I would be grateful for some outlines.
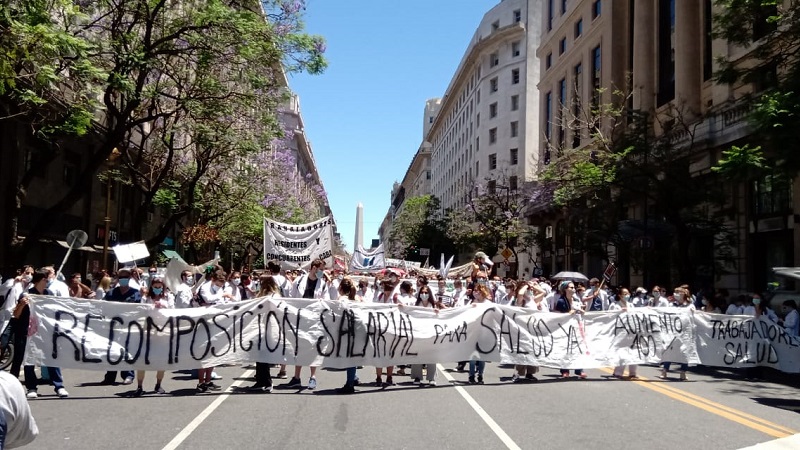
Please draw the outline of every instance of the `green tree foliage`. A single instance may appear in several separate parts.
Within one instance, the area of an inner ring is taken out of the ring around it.
[[[195,214],[207,223],[224,215],[219,205],[232,205],[237,195],[252,198],[238,189],[249,181],[239,175],[273,149],[272,140],[285,135],[278,122],[279,106],[289,98],[284,73],[302,70],[317,74],[326,68],[323,38],[304,34],[301,17],[305,2],[282,0],[236,2],[203,0],[188,3],[164,0],[109,0],[73,2],[57,0],[10,0],[0,7],[0,102],[6,115],[32,126],[36,135],[55,141],[63,134],[81,135],[93,130],[85,141],[84,163],[74,185],[54,195],[52,204],[33,227],[32,236],[40,235],[59,216],[90,190],[92,182],[99,173],[116,173],[140,193],[142,201],[134,213],[135,223],[142,223],[152,203],[162,207],[169,215],[161,228],[145,238],[152,244],[160,242],[171,227]],[[16,188],[17,196],[5,207],[5,220],[15,222],[31,176],[24,174]],[[121,152],[112,172],[103,168],[113,151]],[[52,158],[38,158],[35,170],[40,171]]]
[[[800,156],[795,148],[800,138],[800,25],[800,2],[765,0],[715,0],[721,11],[715,16],[715,36],[750,50],[746,61],[731,60],[724,56],[719,58],[720,69],[715,76],[718,82],[734,85],[750,83],[756,88],[748,100],[752,106],[750,121],[754,129],[753,143],[731,148],[726,153],[714,169],[725,176],[745,180],[756,177],[767,171],[781,172],[793,176],[800,168]],[[767,165],[763,164],[767,158],[772,162]]]
[[[430,258],[437,257],[441,253],[448,255],[454,254],[454,246],[452,242],[446,235],[446,221],[440,211],[440,201],[434,195],[406,198],[392,224],[392,230],[389,237],[389,247],[386,251],[390,257],[423,262],[422,261],[429,257],[419,254],[419,248],[426,248],[430,250]]]

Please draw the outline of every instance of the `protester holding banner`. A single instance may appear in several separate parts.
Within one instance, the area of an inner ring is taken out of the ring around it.
[[[554,311],[566,314],[583,314],[582,301],[578,299],[575,293],[575,284],[571,281],[562,281],[559,286],[558,293],[555,302]],[[575,375],[582,379],[588,378],[582,369],[575,369]],[[564,369],[560,369],[561,378],[569,378],[569,369]]]
[[[680,308],[686,308],[691,311],[695,310],[690,293],[684,287],[676,287],[673,293],[673,296],[676,306]],[[664,361],[662,364],[662,369],[659,378],[667,380],[672,361]],[[688,363],[680,363],[680,369],[679,376],[681,381],[687,381],[688,379],[686,373],[688,369]]]
[[[254,392],[271,393],[273,390],[273,384],[270,372],[270,364],[262,362],[256,361],[255,384],[248,389]],[[256,295],[260,298],[264,298],[268,299],[276,297],[280,294],[280,288],[275,275],[262,275],[259,279],[260,290]],[[285,365],[282,365],[283,378],[286,378]],[[286,280],[281,277],[282,281]]]
[[[329,300],[330,296],[329,290],[331,283],[329,276],[324,272],[325,262],[320,259],[315,259],[312,263],[309,272],[298,277],[293,286],[293,292],[291,296],[297,298]]]
[[[652,297],[649,299],[648,306],[653,307],[666,307],[670,306],[669,300],[665,294],[665,289],[660,287],[661,286],[655,285],[651,291]]]
[[[173,295],[166,290],[163,279],[155,275],[150,278],[150,287],[147,294],[142,298],[142,303],[153,305],[155,309],[171,309],[175,308],[175,300]],[[143,383],[146,371],[142,370],[137,370],[136,375],[137,383],[137,387],[132,396],[139,397],[144,394]],[[154,393],[162,395],[166,393],[162,386],[165,370],[157,370],[156,377],[156,383],[154,389]]]
[[[196,299],[199,307],[208,307],[220,304],[230,303],[233,299],[233,286],[227,282],[227,274],[221,270],[217,270],[211,276],[210,282],[203,285]],[[203,393],[209,391],[216,391],[222,388],[212,381],[212,373],[215,367],[202,367],[198,369],[198,383],[196,388],[197,392]]]
[[[36,324],[36,319],[31,320],[31,312],[28,298],[28,294],[33,295],[54,295],[46,287],[51,279],[47,271],[40,270],[32,275],[31,286],[27,293],[23,293],[14,311],[16,344],[14,349],[19,349],[14,356],[17,361],[17,353],[21,359],[25,352],[28,336],[34,334],[35,330],[31,329],[31,323]],[[42,366],[47,372],[56,393],[60,398],[66,398],[70,395],[64,387],[60,367]],[[27,398],[32,399],[38,397],[38,379],[33,365],[24,365],[25,384],[27,391]],[[11,373],[18,377],[19,371],[19,364],[12,363]]]
[[[469,362],[469,376],[468,380],[469,384],[483,384],[483,377],[486,361],[471,359]],[[473,299],[471,305],[475,307],[486,302],[492,303],[491,294],[488,288],[485,284],[478,284],[473,289]],[[476,373],[477,375],[477,382],[476,379]]]
[[[544,300],[546,293],[544,289],[540,287],[537,281],[526,282],[520,282],[520,286],[514,293],[515,306],[532,310],[536,312],[548,312],[547,304]],[[535,375],[539,371],[539,367],[534,365],[515,365],[515,372],[512,377],[512,382],[516,383],[525,381],[530,382],[538,381]]]
[[[424,363],[420,364],[411,364],[411,376],[414,384],[421,384],[421,380],[423,375],[423,370],[427,371],[425,377],[428,384],[432,386],[436,386],[436,376],[437,370],[436,363]],[[438,310],[442,308],[441,304],[432,294],[431,290],[428,285],[424,285],[420,288],[416,298],[415,306],[419,307],[432,309],[438,313]]]
[[[106,294],[105,300],[118,302],[131,303],[141,303],[141,294],[139,290],[130,287],[131,275],[131,270],[127,268],[122,268],[117,273],[117,286]],[[125,370],[118,372],[125,385],[132,384],[134,377],[134,372],[130,370]],[[117,375],[116,371],[107,371],[102,384],[110,385],[115,383]]]
[[[617,302],[609,306],[609,311],[615,311],[622,314],[627,313],[629,308],[631,305],[631,298],[629,290],[624,287],[620,288]],[[618,365],[614,368],[613,377],[620,379],[623,379],[625,365]],[[638,365],[629,363],[628,368],[629,379],[637,379],[637,373]]]

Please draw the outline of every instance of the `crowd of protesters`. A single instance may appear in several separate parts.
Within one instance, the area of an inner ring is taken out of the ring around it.
[[[90,282],[85,282],[79,273],[71,274],[66,282],[60,281],[52,265],[36,269],[25,265],[14,278],[9,278],[0,289],[3,328],[17,349],[24,349],[32,324],[27,295],[37,294],[131,303],[151,304],[155,308],[199,308],[262,297],[280,297],[396,304],[401,308],[414,306],[437,310],[473,306],[486,302],[525,308],[532,311],[571,314],[599,311],[625,311],[631,308],[666,307],[701,309],[706,312],[767,317],[782,326],[793,336],[800,334],[797,305],[793,299],[782,303],[781,317],[761,301],[760,294],[740,295],[732,299],[723,288],[712,294],[693,293],[688,285],[680,285],[670,290],[658,285],[651,288],[611,286],[596,278],[587,280],[534,278],[526,279],[492,277],[492,261],[482,252],[477,252],[467,275],[455,277],[427,276],[410,271],[386,269],[380,274],[347,274],[345,270],[336,268],[329,270],[324,260],[314,260],[308,270],[283,270],[278,262],[270,261],[264,271],[226,273],[219,265],[195,268],[181,272],[178,286],[171,291],[165,282],[163,271],[157,268],[123,268],[112,274],[102,272],[94,273]],[[23,351],[16,351],[9,372],[19,378],[20,367],[24,369],[24,382],[29,400],[37,397],[40,381],[33,366],[23,365]],[[108,371],[101,382],[113,386],[118,376],[122,385],[138,384],[131,396],[137,397],[144,394],[145,371]],[[436,360],[410,366],[410,377],[416,385],[436,385]],[[255,384],[247,390],[255,392],[271,392],[273,388],[272,364],[256,363]],[[374,385],[383,388],[395,384],[394,376],[406,376],[406,366],[375,367]],[[196,391],[200,393],[222,389],[213,380],[219,378],[212,367],[200,367],[193,371],[197,379]],[[454,371],[468,371],[468,384],[484,383],[484,360],[458,361]],[[58,397],[68,398],[60,368],[43,366],[41,373],[52,385]],[[516,383],[537,381],[538,366],[516,365],[509,380]],[[337,391],[344,394],[352,393],[359,384],[358,367],[347,368],[347,383]],[[302,388],[302,367],[296,366],[286,388]],[[155,373],[154,394],[165,394],[163,369]],[[305,388],[311,390],[317,388],[316,367],[309,367],[309,376]],[[287,367],[280,364],[274,378],[287,379]],[[671,362],[662,362],[661,378],[668,378]],[[679,380],[686,380],[687,364],[680,363]],[[637,378],[637,366],[629,365],[627,378]],[[614,368],[613,377],[623,378],[625,367]],[[572,378],[568,369],[560,369],[560,378]],[[586,378],[587,374],[579,369],[573,372],[580,379]]]

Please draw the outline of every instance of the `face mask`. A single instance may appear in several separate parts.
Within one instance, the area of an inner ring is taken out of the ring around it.
[[[184,281],[186,285],[191,286],[193,286],[195,283],[195,281],[193,277],[189,277],[191,278],[188,278]]]
[[[481,279],[479,279],[478,282],[480,285],[485,285],[487,284],[487,280]]]
[[[210,288],[212,293],[214,293],[214,294],[218,292],[220,288],[218,285],[214,284],[212,284],[211,288]]]
[[[159,295],[163,292],[163,288],[152,288],[152,290],[153,294],[158,295]]]
[[[701,302],[704,306],[708,305],[708,301],[705,299],[704,298]]]
[[[661,294],[660,291],[653,291],[652,293],[653,297],[658,298],[662,295]]]
[[[54,279],[48,279],[47,284],[48,289],[53,283]]]
[[[235,278],[232,280],[234,285],[239,286],[241,284],[241,280],[239,278]]]
[[[628,302],[630,299],[630,295],[624,295],[623,297],[622,295],[622,300],[626,302]]]
[[[320,270],[317,270],[315,273],[316,277],[318,278],[322,278],[324,275],[324,271]]]
[[[342,281],[344,277],[342,276],[344,275],[338,275],[337,278],[337,280]]]
[[[149,272],[149,277],[152,278],[156,277],[157,273],[158,272]]]
[[[752,301],[753,305],[759,305],[761,303],[761,299],[759,298],[754,298]]]
[[[674,295],[675,300],[680,301],[682,300],[682,296],[684,295],[676,293]]]
[[[129,285],[129,281],[131,281],[127,278],[122,278],[120,279],[119,280],[119,285],[123,287],[127,287]]]
[[[26,283],[30,283],[32,280],[32,275],[28,274],[23,277],[23,281]]]
[[[421,293],[420,295],[420,299],[424,301],[427,301],[429,298],[429,294],[425,293]]]

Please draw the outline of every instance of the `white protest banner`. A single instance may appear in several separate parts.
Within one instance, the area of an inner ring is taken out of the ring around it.
[[[740,367],[767,366],[786,372],[797,372],[800,365],[800,342],[797,337],[790,336],[784,329],[765,317],[735,316],[716,314],[696,314],[695,321],[697,340],[697,350],[703,364],[727,367]]]
[[[140,241],[134,243],[122,245],[117,245],[112,248],[118,261],[121,263],[126,263],[148,258],[150,254],[144,241]]]
[[[386,268],[384,249],[383,243],[376,248],[371,250],[364,249],[361,245],[356,249],[351,259],[349,271],[376,271]]]
[[[328,267],[333,267],[332,242],[332,231],[333,221],[329,215],[314,222],[296,225],[282,223],[264,218],[264,255],[265,261],[274,260],[279,261],[282,268],[287,269],[308,268],[314,259],[323,259]]]
[[[656,363],[662,360],[710,365],[766,365],[790,372],[800,372],[798,340],[751,318],[719,316],[679,309],[639,309],[629,312],[602,312],[577,315],[533,312],[522,308],[486,304],[441,310],[437,315],[432,309],[368,303],[267,298],[202,308],[178,309],[156,309],[148,305],[41,296],[33,296],[33,311],[39,328],[28,340],[27,363],[98,370],[149,369],[189,369],[194,367],[259,362],[344,368],[358,365],[383,366],[429,362],[451,362],[475,359],[561,368],[595,368],[626,364]],[[762,333],[771,342],[762,359],[758,357],[756,343]],[[747,343],[748,350],[737,350],[737,346]],[[721,339],[721,330],[732,330]]]

